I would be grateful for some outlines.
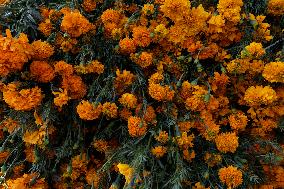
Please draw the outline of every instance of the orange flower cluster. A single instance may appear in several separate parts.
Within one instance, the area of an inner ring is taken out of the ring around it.
[[[77,112],[80,118],[84,120],[93,120],[99,118],[100,115],[102,111],[102,106],[103,105],[99,104],[96,106],[91,103],[87,101],[81,101],[81,102],[77,107]]]
[[[242,173],[237,167],[232,166],[228,166],[220,169],[218,175],[219,173],[219,176],[220,180],[230,188],[235,188],[242,184],[243,180]]]
[[[5,88],[3,92],[3,98],[6,103],[12,108],[19,111],[27,111],[31,110],[36,107],[39,106],[43,98],[41,89],[38,87],[36,87],[28,89],[22,89],[19,91],[16,83],[9,83]]]
[[[44,61],[33,61],[30,66],[30,72],[32,77],[34,77],[36,81],[44,83],[47,83],[53,80],[55,76],[55,72],[51,65],[48,62]]]
[[[132,116],[128,118],[128,129],[130,136],[134,137],[138,137],[142,136],[146,133],[147,129],[147,124],[142,120],[141,119],[141,118],[134,116]]]
[[[0,76],[4,77],[8,75],[9,73],[22,70],[23,67],[25,63],[26,63],[31,59],[33,54],[34,54],[32,46],[29,43],[29,41],[26,34],[21,33],[18,38],[13,38],[10,30],[6,30],[6,37],[0,35]]]
[[[223,153],[225,153],[229,152],[234,153],[237,149],[239,145],[238,138],[235,132],[230,132],[232,133],[222,133],[217,136],[215,140],[216,145],[218,150]]]

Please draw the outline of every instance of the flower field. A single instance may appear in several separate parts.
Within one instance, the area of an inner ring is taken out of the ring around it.
[[[165,189],[280,189],[284,187],[284,0],[278,0],[60,0],[0,0],[0,189]]]

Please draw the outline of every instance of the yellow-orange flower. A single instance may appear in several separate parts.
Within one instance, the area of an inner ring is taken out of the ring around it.
[[[16,71],[20,71],[23,67],[25,63],[29,61],[34,53],[32,47],[29,43],[28,36],[22,33],[21,33],[18,38],[13,38],[10,30],[6,29],[6,38],[1,35],[0,36],[0,76],[4,77],[8,75],[8,74]]]
[[[262,45],[261,43],[251,42],[253,43],[251,43],[247,46],[246,46],[244,51],[241,52],[242,56],[242,57],[246,57],[246,56],[258,58],[265,54],[265,50]]]
[[[102,106],[102,113],[108,117],[106,118],[116,118],[118,114],[118,108],[116,104],[114,103],[109,102],[105,102]]]
[[[83,100],[83,101],[79,102],[81,103],[77,106],[77,112],[80,118],[84,120],[93,120],[98,119],[101,114],[102,110],[102,106],[103,105],[99,104],[96,106],[88,101]]]
[[[154,13],[155,9],[153,8],[155,8],[153,4],[144,4],[143,8],[142,9],[142,13],[145,15],[149,15]]]
[[[66,76],[72,75],[74,71],[73,66],[69,64],[64,61],[58,61],[55,65],[54,64],[55,72],[61,75]]]
[[[142,26],[138,26],[134,28],[133,29],[133,39],[135,43],[136,44],[142,47],[147,47],[151,42],[150,33],[147,28],[147,27]]]
[[[271,62],[267,64],[266,64],[263,71],[262,76],[267,80],[270,82],[275,82],[284,83],[284,62]]]
[[[268,13],[276,16],[280,16],[284,14],[284,1],[282,0],[270,0],[268,1],[268,5],[267,10],[268,8]]]
[[[165,144],[168,140],[169,139],[168,134],[166,131],[161,131],[160,130],[159,135],[155,136],[155,139],[159,142]]]
[[[44,178],[36,179],[38,175],[37,173],[33,173],[29,174],[25,174],[21,177],[14,179],[10,179],[7,181],[7,185],[9,189],[25,189],[30,188],[30,183],[33,182],[32,188],[39,189],[47,189],[49,188],[47,183],[45,182]]]
[[[222,133],[218,135],[215,139],[215,142],[218,150],[223,153],[231,152],[234,153],[239,145],[238,138],[235,132],[229,132],[225,133]]]
[[[71,75],[69,76],[63,77],[62,86],[63,89],[67,90],[69,95],[70,95],[71,99],[80,99],[82,98],[86,95],[87,91],[87,87],[80,76],[75,75]]]
[[[97,60],[96,60],[94,61],[93,61],[85,66],[86,65],[83,65],[75,66],[75,69],[77,73],[86,74],[93,73],[102,74],[104,71],[104,65],[102,64]]]
[[[167,148],[163,146],[157,146],[153,148],[152,147],[151,151],[153,155],[157,158],[160,158],[164,156],[167,151]]]
[[[229,167],[224,167],[220,169],[219,170],[218,174],[221,181],[222,182],[228,186],[230,188],[235,188],[242,184],[243,180],[242,176],[242,172],[236,167],[232,166],[227,166]]]
[[[242,112],[240,111],[236,112],[238,113],[234,113],[230,115],[228,119],[229,119],[229,122],[232,129],[237,130],[244,130],[247,124],[248,120],[247,116]]]
[[[120,174],[121,172],[122,176],[123,174],[126,180],[126,184],[129,184],[131,181],[134,175],[134,169],[127,164],[123,164],[119,163],[117,166],[117,169],[118,167]]]
[[[61,25],[61,30],[67,33],[72,37],[78,37],[90,31],[93,27],[91,23],[81,14],[77,11],[73,11],[75,12],[66,13],[63,18]]]
[[[96,2],[97,4],[97,0],[84,0],[82,4],[82,6],[86,12],[91,12],[95,10],[97,5]]]
[[[135,95],[128,93],[124,93],[119,100],[120,103],[124,106],[131,109],[136,107],[137,105],[137,97],[136,99]]]
[[[68,95],[67,90],[58,89],[61,91],[57,92],[52,92],[56,97],[54,98],[54,102],[55,106],[60,107],[58,108],[62,108],[62,106],[67,104],[70,99],[70,97]]]
[[[121,53],[126,54],[134,53],[136,50],[136,44],[133,39],[127,38],[123,38],[125,39],[120,40],[119,45]]]
[[[219,0],[219,2],[217,6],[219,14],[223,16],[226,19],[234,23],[234,24],[240,21],[241,17],[240,14],[241,8],[243,5],[243,1],[241,0]]]
[[[44,34],[45,36],[49,36],[51,33],[53,29],[53,27],[50,19],[45,19],[44,21],[39,24],[38,29],[38,30]]]
[[[249,106],[258,106],[262,104],[263,104],[267,105],[272,103],[277,100],[277,95],[275,91],[269,86],[264,86],[266,87],[260,86],[251,86],[245,91],[244,100]]]
[[[41,127],[37,130],[33,131],[26,131],[23,137],[23,141],[28,144],[33,144],[42,145],[44,141],[44,137],[46,136],[46,131],[45,127]]]
[[[50,44],[45,41],[38,40],[36,41],[35,41],[31,44],[34,52],[33,59],[37,60],[41,60],[46,59],[53,55],[54,53],[54,49]]]
[[[182,132],[181,136],[177,136],[175,139],[175,140],[180,148],[185,149],[189,149],[187,148],[193,147],[194,144],[193,143],[194,138],[195,138],[194,134],[192,134],[188,136],[187,132]]]
[[[121,72],[118,68],[116,71],[116,77],[114,81],[114,87],[120,94],[133,83],[135,79],[135,75],[130,72],[131,71],[124,70]]]
[[[23,89],[19,91],[17,89],[17,85],[14,83],[9,83],[5,88],[3,92],[3,98],[6,103],[12,108],[16,110],[28,111],[31,110],[36,107],[39,106],[43,98],[40,88],[36,86],[36,87],[28,89]]]
[[[168,85],[162,86],[158,84],[150,83],[148,88],[149,94],[152,98],[158,101],[169,101],[173,100],[174,94],[175,96],[175,91],[170,89],[170,87]]]
[[[120,22],[120,13],[116,10],[112,9],[108,9],[104,11],[101,16],[101,19],[104,24],[111,23],[109,22],[117,24]]]
[[[134,116],[132,116],[128,118],[128,129],[130,136],[134,137],[138,137],[142,136],[146,133],[147,129],[147,124],[142,120],[141,119],[141,118]]]
[[[43,61],[33,61],[30,66],[30,70],[32,77],[33,77],[38,81],[43,83],[47,83],[51,81],[52,81],[55,76],[55,74],[54,70],[50,64],[47,63],[49,62]]]

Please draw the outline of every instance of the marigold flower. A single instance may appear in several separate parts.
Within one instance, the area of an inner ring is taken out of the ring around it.
[[[235,23],[239,22],[241,18],[240,15],[241,8],[243,5],[243,1],[241,0],[219,0],[217,7],[218,9],[219,14],[223,16],[226,19],[234,23]]]
[[[119,113],[119,114],[122,119],[127,121],[130,116],[132,116],[132,114],[131,110],[128,109],[128,108],[124,108],[120,110]]]
[[[104,71],[104,65],[102,64],[97,60],[93,61],[85,66],[83,65],[75,66],[75,69],[77,73],[86,74],[93,73],[102,74]]]
[[[277,82],[284,83],[284,63],[282,62],[271,62],[267,64],[266,64],[263,71],[262,76],[267,80],[270,82]]]
[[[39,105],[40,105],[41,102],[43,98],[40,88],[36,86],[36,87],[28,89],[23,89],[19,91],[17,89],[17,85],[14,83],[9,83],[5,88],[3,92],[3,98],[6,103],[12,108],[19,111],[27,111],[31,110]]]
[[[120,13],[117,11],[113,9],[108,9],[106,10],[102,13],[101,18],[102,22],[105,24],[109,23],[109,22],[117,24],[120,22]]]
[[[38,82],[47,83],[51,81],[52,81],[55,76],[55,72],[51,65],[47,64],[49,63],[45,61],[33,61],[30,66],[30,70],[32,77],[34,77]]]
[[[159,142],[164,144],[168,141],[169,137],[168,139],[168,133],[165,131],[161,131],[160,130],[159,135],[155,136],[155,139]]]
[[[137,97],[136,99],[135,95],[128,93],[124,93],[119,100],[120,103],[124,106],[131,109],[136,107],[137,105]]]
[[[54,49],[50,44],[45,41],[38,40],[36,41],[35,41],[31,44],[34,52],[33,59],[37,60],[41,60],[46,59],[53,55],[54,53]]]
[[[30,174],[25,174],[21,177],[14,179],[9,179],[7,182],[7,184],[8,188],[15,189],[16,189],[20,188],[25,189],[30,187],[30,184],[33,180],[33,188],[35,188],[48,189],[48,185],[45,181],[44,178],[36,179],[38,175],[36,174],[38,173],[32,173]]]
[[[258,106],[262,104],[263,104],[267,105],[272,103],[277,100],[277,95],[275,91],[269,86],[264,86],[266,87],[260,86],[250,86],[246,91],[244,97],[244,101],[250,106]]]
[[[133,54],[131,55],[131,59],[137,64],[143,68],[145,68],[149,66],[153,63],[153,54],[151,53],[146,52],[142,52],[139,56],[138,54],[139,57],[137,59],[136,55],[137,57],[137,54]]]
[[[78,37],[90,31],[93,27],[91,23],[81,14],[77,11],[74,12],[66,13],[63,18],[61,25],[61,30],[67,33],[72,37]]]
[[[246,46],[244,51],[241,52],[242,57],[248,56],[250,57],[254,57],[258,58],[265,54],[265,49],[263,49],[263,47],[261,43],[252,42],[252,43],[249,44],[251,45]]]
[[[4,129],[8,129],[6,130],[11,134],[16,130],[19,128],[20,128],[20,124],[15,120],[13,120],[13,119],[9,117],[10,118],[8,118],[3,121],[2,122],[0,126],[1,129],[6,128]]]
[[[73,66],[69,64],[64,61],[59,61],[54,65],[55,71],[55,72],[61,75],[66,76],[72,75],[74,71]]]
[[[161,11],[165,14],[164,15],[168,17],[172,20],[176,22],[181,21],[183,18],[183,16],[188,16],[189,12],[191,6],[190,1],[186,0],[164,0],[164,1],[160,7]]]
[[[95,140],[93,144],[93,145],[97,151],[102,152],[106,152],[108,150],[109,146],[108,142],[107,141],[102,139],[97,139],[99,140]]]
[[[57,92],[52,92],[56,97],[54,98],[54,102],[55,106],[60,107],[58,108],[62,108],[62,106],[67,104],[70,99],[70,97],[68,95],[67,90],[58,89],[61,91]]]
[[[118,114],[118,108],[116,104],[114,103],[109,102],[105,102],[102,106],[102,113],[108,117],[106,118],[116,118]]]
[[[147,27],[142,26],[138,26],[134,28],[133,29],[133,39],[135,43],[136,44],[142,47],[147,47],[151,42],[150,33],[147,28]]]
[[[244,130],[247,124],[248,120],[247,116],[243,113],[244,112],[239,111],[238,112],[231,114],[228,119],[229,119],[229,122],[232,129],[237,130]]]
[[[134,116],[132,116],[128,118],[128,129],[130,136],[134,137],[138,137],[142,136],[146,133],[147,129],[147,124],[142,120],[141,119],[141,118]]]
[[[127,38],[123,38],[125,39],[120,40],[119,44],[120,50],[121,53],[126,54],[134,53],[136,50],[136,44],[133,39]]]
[[[282,0],[269,0],[268,3],[268,13],[276,16],[280,16],[284,14],[284,1]]]
[[[126,180],[126,184],[129,184],[131,181],[134,175],[134,169],[127,164],[123,164],[119,163],[117,166],[117,169],[118,167],[120,174],[121,172],[122,176],[123,174]]]
[[[157,146],[153,148],[152,147],[151,151],[153,155],[157,158],[160,158],[164,156],[167,151],[167,148],[163,146]]]
[[[8,74],[16,71],[20,71],[23,67],[25,63],[29,61],[34,53],[33,50],[34,50],[30,44],[26,34],[21,33],[18,38],[13,38],[10,30],[6,29],[6,38],[1,35],[0,36],[0,76],[4,77],[8,75]]]
[[[80,99],[84,97],[86,95],[87,91],[87,87],[80,76],[74,75],[69,75],[71,76],[67,76],[63,77],[62,86],[63,89],[68,91],[69,96],[70,94],[71,99]]]
[[[234,153],[239,145],[238,138],[235,132],[229,132],[225,133],[222,133],[218,135],[215,139],[215,142],[218,150],[223,153],[231,152]]]
[[[136,76],[129,71],[125,70],[124,70],[121,72],[118,68],[116,71],[116,77],[114,81],[114,87],[120,94],[134,82],[135,77]]]
[[[46,134],[46,129],[44,127],[40,127],[38,130],[32,131],[26,131],[23,137],[23,141],[28,144],[33,144],[42,145],[44,141],[44,139],[47,133]]]
[[[154,13],[155,9],[154,5],[152,4],[144,4],[143,8],[142,9],[142,13],[145,15],[150,15]]]
[[[175,139],[175,140],[180,148],[184,149],[188,149],[189,147],[193,147],[194,144],[193,143],[194,138],[195,138],[194,134],[192,134],[188,136],[187,132],[182,132],[181,136],[177,136]]]
[[[82,6],[86,12],[91,12],[95,10],[97,5],[96,2],[97,4],[97,0],[84,0],[82,4]]]
[[[227,166],[229,167],[224,167],[220,169],[219,170],[218,174],[221,181],[222,182],[228,186],[230,188],[235,188],[242,184],[243,180],[242,176],[242,172],[236,167],[232,166]]]
[[[149,92],[149,95],[154,99],[158,101],[169,101],[173,100],[173,99],[175,92],[173,89],[172,91],[168,85],[162,86],[158,84],[150,83],[148,88]]]
[[[167,36],[167,35],[169,32],[167,28],[166,28],[164,24],[159,24],[154,30],[154,31],[158,36],[163,37]]]
[[[50,19],[46,19],[38,25],[38,30],[44,34],[46,36],[52,35],[51,34],[51,33],[53,29],[52,23],[51,23]]]
[[[88,101],[83,100],[83,101],[79,102],[81,103],[77,106],[77,112],[80,118],[84,120],[93,120],[97,119],[101,115],[102,109],[102,105],[100,103],[96,106]]]
[[[155,111],[153,107],[149,105],[147,105],[146,109],[144,109],[142,104],[139,104],[136,109],[135,112],[137,116],[143,118],[143,119],[146,123],[150,123],[155,124],[156,120],[156,115]]]

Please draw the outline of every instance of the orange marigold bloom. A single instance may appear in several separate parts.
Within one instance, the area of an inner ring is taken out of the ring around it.
[[[118,108],[116,104],[114,103],[109,102],[105,102],[102,106],[102,113],[108,117],[106,118],[116,118],[118,114]]]
[[[104,24],[106,24],[110,22],[117,24],[120,22],[120,16],[121,16],[119,12],[113,9],[108,9],[104,11],[101,16],[101,19]]]
[[[1,35],[0,36],[0,76],[4,77],[5,76],[12,72],[19,71],[23,68],[24,64],[30,60],[33,54],[33,49],[29,43],[29,41],[26,34],[21,33],[18,38],[13,38],[10,30],[6,29],[6,38]]]
[[[229,122],[232,129],[237,130],[244,130],[247,124],[248,120],[247,116],[242,112],[240,111],[236,112],[238,113],[234,113],[230,115],[228,119],[229,119]]]
[[[128,118],[128,129],[130,136],[135,137],[139,137],[144,135],[147,131],[147,124],[142,120],[141,119],[141,118],[134,116],[132,116]]]
[[[158,101],[169,101],[173,100],[174,94],[175,96],[175,91],[170,89],[170,87],[168,85],[162,86],[158,84],[150,83],[148,88],[149,92],[149,95],[154,99]]]
[[[72,164],[71,162],[72,167],[71,178],[72,180],[76,180],[81,174],[86,174],[87,170],[87,167],[88,161],[86,153],[84,153],[79,155],[78,155],[72,158]]]
[[[120,50],[121,53],[126,54],[134,53],[136,50],[136,44],[133,39],[131,39],[127,37],[125,38],[120,40],[119,44]]]
[[[155,136],[155,139],[159,142],[165,144],[168,140],[169,139],[168,134],[166,131],[161,131],[160,130],[159,135]]]
[[[143,68],[145,68],[149,66],[153,63],[153,54],[151,53],[146,52],[142,52],[140,55],[136,54],[132,54],[131,57],[132,60],[137,64]],[[138,55],[138,59],[137,57]]]
[[[46,134],[46,130],[45,127],[41,127],[37,130],[33,131],[26,131],[23,137],[23,141],[28,144],[33,144],[42,145],[44,141],[44,139],[47,133]]]
[[[267,64],[266,64],[263,71],[262,76],[267,80],[270,82],[277,82],[284,83],[284,62],[271,62]]]
[[[246,46],[244,51],[241,52],[242,57],[246,57],[246,56],[259,58],[260,57],[265,54],[265,49],[263,49],[263,47],[261,43],[252,42],[252,43],[249,44],[251,45]]]
[[[262,104],[263,104],[267,105],[272,103],[277,100],[277,95],[275,91],[269,86],[264,86],[266,87],[260,86],[250,86],[246,91],[244,97],[244,101],[250,106],[258,106]]]
[[[134,28],[133,29],[133,39],[135,43],[136,44],[142,47],[147,47],[151,42],[150,33],[147,28],[147,27],[142,26],[138,26]]]
[[[90,31],[93,27],[92,25],[80,12],[76,11],[74,12],[66,13],[63,18],[61,25],[61,30],[67,33],[72,37],[78,37]]]
[[[167,151],[167,148],[163,146],[157,146],[153,148],[152,147],[151,151],[153,155],[157,158],[160,158],[164,156]]]
[[[189,132],[190,128],[192,127],[192,123],[189,121],[181,121],[183,122],[179,122],[178,125],[180,132]]]
[[[242,176],[242,172],[236,167],[232,166],[227,166],[229,167],[224,167],[220,169],[219,170],[218,174],[221,181],[222,182],[228,186],[230,188],[235,188],[242,184],[243,180]]]
[[[50,19],[45,19],[44,21],[39,24],[38,29],[38,30],[44,34],[45,36],[49,36],[51,33],[53,29],[53,27]]]
[[[102,64],[97,60],[93,61],[85,66],[83,65],[75,66],[75,69],[77,73],[86,74],[93,73],[102,74],[104,71],[104,65]]]
[[[30,183],[33,182],[32,188],[48,189],[48,185],[45,181],[44,178],[38,179],[36,179],[38,175],[36,174],[38,173],[33,173],[29,174],[24,174],[23,176],[16,179],[10,179],[7,181],[7,185],[9,189],[26,189],[30,188]]]
[[[222,133],[218,135],[215,139],[215,142],[218,150],[223,153],[231,152],[234,153],[239,145],[238,140],[238,138],[235,132],[228,132],[226,133]]]
[[[66,76],[72,75],[74,71],[73,66],[69,64],[64,61],[59,61],[54,65],[55,71],[55,72],[61,75]]]
[[[3,92],[3,98],[6,103],[12,108],[16,110],[28,111],[31,110],[39,105],[40,105],[41,102],[43,98],[40,88],[36,86],[36,87],[28,89],[23,89],[19,91],[17,89],[17,85],[14,83],[9,83],[5,88]]]
[[[118,169],[121,174],[125,176],[126,184],[129,184],[131,181],[133,177],[134,173],[134,169],[127,164],[123,164],[119,163],[117,166]]]
[[[165,16],[170,18],[172,20],[176,22],[178,22],[182,20],[185,17],[189,15],[189,11],[191,6],[190,1],[186,0],[164,0],[164,1],[160,7],[161,11],[163,12]]]
[[[33,59],[37,60],[41,60],[46,59],[53,55],[54,53],[54,49],[50,44],[45,41],[38,40],[36,41],[35,41],[31,44],[34,52]]]
[[[55,106],[60,107],[58,108],[62,108],[62,106],[67,104],[70,99],[70,97],[68,95],[67,90],[58,89],[61,91],[57,92],[52,92],[56,97],[54,98],[54,102]]]
[[[154,31],[159,37],[163,37],[167,36],[167,35],[169,32],[165,25],[163,24],[159,24],[154,30]]]
[[[34,77],[38,82],[47,83],[51,81],[52,81],[55,76],[55,72],[51,65],[47,62],[45,61],[33,61],[30,66],[30,70],[32,77]]]
[[[131,109],[135,108],[137,105],[137,97],[136,99],[135,95],[128,93],[124,93],[120,99],[119,100],[120,103],[124,106]]]
[[[142,13],[145,15],[150,15],[154,13],[155,9],[154,5],[152,4],[144,4],[143,8],[142,9]]]
[[[282,0],[269,0],[268,3],[268,13],[276,16],[280,16],[284,14],[284,1]]]
[[[96,2],[97,4],[97,0],[84,0],[82,6],[86,12],[91,12],[95,10],[97,5]]]
[[[116,77],[114,81],[114,88],[119,92],[117,93],[121,93],[133,83],[135,79],[135,75],[133,74],[129,71],[124,70],[121,72],[118,68],[116,71]]]
[[[69,76],[63,77],[62,88],[68,91],[69,96],[70,94],[71,99],[79,99],[83,98],[86,95],[87,91],[87,87],[84,83],[81,77],[76,75],[71,75]]]
[[[77,106],[77,112],[80,118],[84,120],[93,120],[97,119],[101,115],[102,109],[102,105],[100,103],[96,106],[88,101],[83,100],[83,101],[79,102],[81,103]]]
[[[16,121],[9,117],[10,118],[6,119],[3,121],[2,122],[0,126],[1,129],[6,128],[4,129],[8,129],[6,130],[11,134],[16,130],[19,128],[20,128],[20,124]]]
[[[146,123],[150,123],[155,124],[156,122],[156,115],[155,111],[153,107],[149,105],[147,105],[146,110],[143,108],[142,104],[139,104],[136,109],[135,112],[137,116],[143,118],[143,119]]]
[[[217,6],[219,14],[226,19],[234,23],[234,24],[240,21],[241,17],[240,16],[241,7],[243,6],[243,1],[241,0],[219,0],[219,2]]]
[[[180,148],[185,149],[189,149],[187,148],[193,147],[194,144],[193,143],[194,138],[195,138],[194,134],[192,134],[188,136],[187,132],[182,132],[181,136],[179,136],[175,137],[175,140]]]

